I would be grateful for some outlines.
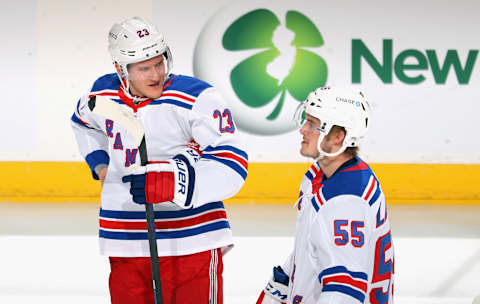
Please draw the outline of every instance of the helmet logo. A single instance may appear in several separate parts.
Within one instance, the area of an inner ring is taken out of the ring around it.
[[[353,104],[351,105],[357,104],[358,107],[359,102],[357,102],[353,100],[340,97],[337,97],[336,100],[338,101]]]

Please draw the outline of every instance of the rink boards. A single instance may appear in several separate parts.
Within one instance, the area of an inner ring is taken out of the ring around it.
[[[444,164],[372,164],[371,166],[378,178],[389,202],[416,203],[422,202],[480,204],[480,165]],[[0,201],[19,201],[98,202],[100,195],[100,184],[91,178],[90,172],[86,164],[81,162],[1,162],[2,172],[0,176]],[[249,203],[254,202],[291,203],[297,198],[300,181],[310,165],[305,163],[250,163],[248,176],[245,185],[237,195],[227,202]]]

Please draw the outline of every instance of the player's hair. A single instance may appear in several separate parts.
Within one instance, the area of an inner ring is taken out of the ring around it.
[[[358,150],[359,150],[358,146],[354,147],[347,147],[345,151],[344,152],[352,157],[356,157],[358,154]],[[340,126],[334,125],[331,130],[327,136],[327,137],[331,134],[339,132],[341,132],[345,135],[346,134],[346,130],[345,128]]]

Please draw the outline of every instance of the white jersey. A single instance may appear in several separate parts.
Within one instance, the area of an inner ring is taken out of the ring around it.
[[[91,90],[80,99],[72,118],[72,125],[81,153],[91,169],[93,177],[99,179],[94,170],[97,165],[108,164],[108,172],[102,188],[99,225],[100,249],[103,255],[122,257],[149,257],[149,250],[145,212],[145,206],[134,203],[130,192],[130,183],[122,183],[121,177],[132,174],[134,165],[140,165],[139,153],[131,135],[119,124],[107,118],[98,116],[89,110],[88,101],[93,95],[106,95],[134,113],[144,127],[148,161],[160,161],[170,159],[185,148],[193,140],[198,143],[203,154],[200,160],[194,165],[196,176],[192,209],[182,209],[173,203],[169,202],[154,205],[156,232],[159,256],[170,256],[191,254],[216,248],[226,249],[232,246],[232,237],[230,227],[222,201],[235,195],[243,185],[247,174],[248,156],[242,149],[236,135],[236,129],[231,113],[216,89],[204,82],[194,78],[180,75],[172,75],[165,81],[163,96],[154,100],[148,100],[136,105],[120,90],[120,81],[116,74],[107,74],[96,81]]]
[[[317,163],[313,164],[302,180],[300,191],[294,250],[284,266],[285,271],[290,277],[288,297],[287,304],[300,303],[304,304],[317,303],[393,303],[394,258],[393,247],[385,199],[377,179],[367,164],[356,156],[344,164],[327,180]]]

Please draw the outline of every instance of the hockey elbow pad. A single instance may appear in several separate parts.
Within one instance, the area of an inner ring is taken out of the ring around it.
[[[273,268],[273,275],[260,295],[258,299],[256,304],[285,304],[287,300],[288,291],[289,277],[283,270],[280,266],[278,266]]]

